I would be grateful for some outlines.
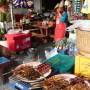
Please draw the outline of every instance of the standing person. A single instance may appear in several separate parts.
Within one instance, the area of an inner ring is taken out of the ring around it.
[[[61,48],[64,38],[66,31],[66,23],[68,16],[66,12],[64,11],[64,7],[60,7],[59,5],[55,8],[56,16],[56,24],[54,37],[55,43],[57,48]]]
[[[67,9],[64,5],[64,7],[62,7],[63,11],[61,15],[62,15],[60,19],[60,21],[65,23],[67,27],[69,22],[68,17]]]
[[[72,5],[72,1],[68,0],[66,0],[65,3],[66,8],[67,8],[68,17],[69,21],[72,15],[73,9]]]

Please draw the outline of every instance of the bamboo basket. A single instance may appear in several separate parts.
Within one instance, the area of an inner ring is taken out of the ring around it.
[[[85,56],[86,56],[90,57],[90,31],[84,30],[82,30],[78,29],[77,31],[76,29],[76,34],[77,40],[76,38],[76,43],[78,50],[79,53]]]

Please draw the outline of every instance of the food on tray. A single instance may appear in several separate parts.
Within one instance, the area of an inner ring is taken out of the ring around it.
[[[14,71],[14,75],[18,75],[24,78],[26,78],[30,80],[36,80],[37,78],[41,78],[40,77],[39,71],[38,73],[32,66],[26,66],[28,65],[23,66],[23,64],[21,67],[15,70]]]
[[[90,90],[90,88],[86,82],[82,79],[78,77],[72,78],[69,79],[71,80],[66,80],[66,79],[62,77],[53,76],[44,81],[44,90]]]
[[[13,75],[12,76],[16,77],[16,78],[26,82],[35,82],[41,80],[42,80],[46,77],[50,75],[51,71],[51,66],[49,64],[43,63],[42,64],[37,62],[29,62],[31,63],[22,64],[18,66],[12,71]]]
[[[79,77],[75,77],[75,78],[70,79],[70,83],[73,85],[77,84],[78,83],[85,83],[84,79],[83,79]]]
[[[70,80],[70,85],[72,85],[71,88],[71,90],[90,90],[90,88],[87,84],[86,82],[85,84],[85,80],[81,78],[77,77],[74,78]]]
[[[76,84],[72,86],[73,85],[68,86],[65,90],[90,90],[90,89],[86,84],[78,83]]]
[[[52,77],[48,79],[44,82],[44,86],[45,90],[60,90],[62,89],[65,90],[63,89],[69,85],[69,82],[66,80],[62,79],[64,78],[53,77],[55,76]]]
[[[52,67],[48,64],[46,63],[42,63],[44,64],[40,64],[37,68],[37,71],[41,73],[42,74],[47,73],[51,68]]]

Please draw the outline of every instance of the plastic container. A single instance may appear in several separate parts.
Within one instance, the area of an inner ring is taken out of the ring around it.
[[[53,72],[64,73],[73,73],[74,69],[75,60],[74,56],[62,55],[63,54],[58,54],[54,56],[47,60],[46,63],[49,63],[51,66],[53,70]]]
[[[5,63],[10,62],[7,58],[3,57],[0,57],[0,65]]]
[[[75,58],[75,74],[77,74],[78,76],[78,74],[82,76],[89,77],[90,79],[90,58],[88,58],[84,56],[78,54]]]
[[[4,78],[3,74],[7,69],[10,65],[10,61],[6,58],[4,57],[0,57],[0,82],[1,80],[3,83]],[[1,82],[0,83],[1,85]]]
[[[77,37],[76,41],[76,45],[78,49],[79,53],[81,53],[83,55],[87,56],[88,53],[90,57],[90,31],[78,29],[76,32],[76,39]]]
[[[9,50],[16,51],[22,51],[23,50],[31,47],[31,34],[29,33],[30,34],[25,34],[19,33],[21,34],[6,34],[5,36],[7,40]]]

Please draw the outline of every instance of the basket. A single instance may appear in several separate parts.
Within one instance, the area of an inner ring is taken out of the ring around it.
[[[76,32],[76,38],[77,36],[76,43],[79,53],[86,56],[90,54],[90,31],[85,30],[81,30],[79,28]]]

